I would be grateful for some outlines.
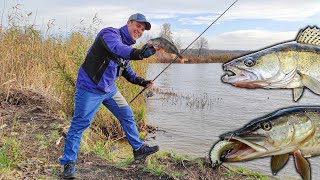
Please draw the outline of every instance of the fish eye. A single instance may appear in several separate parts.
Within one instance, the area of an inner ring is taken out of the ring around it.
[[[255,64],[255,62],[253,58],[251,57],[249,57],[244,60],[244,64],[249,67],[256,65]]]
[[[268,131],[272,129],[271,123],[269,122],[262,122],[260,125],[263,130]]]

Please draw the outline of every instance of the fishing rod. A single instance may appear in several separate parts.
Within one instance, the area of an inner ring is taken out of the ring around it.
[[[200,35],[187,46],[188,47],[184,49],[181,53],[182,54],[196,41],[208,30],[211,26],[227,12],[238,0],[235,0],[226,10],[211,23]],[[169,66],[176,61],[177,58],[178,60],[178,56],[176,56],[173,61],[168,64],[152,81],[155,81]],[[143,89],[131,100],[129,104],[130,104],[142,93],[148,88],[144,87],[144,89]]]

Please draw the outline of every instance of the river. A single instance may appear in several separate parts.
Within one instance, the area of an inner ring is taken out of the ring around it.
[[[160,146],[160,150],[171,151],[176,153],[193,157],[202,157],[207,156],[214,143],[219,140],[219,135],[231,131],[238,129],[254,119],[263,116],[279,109],[291,106],[314,105],[320,105],[320,96],[314,94],[306,88],[303,96],[298,102],[294,102],[292,96],[292,90],[288,89],[274,89],[270,90],[260,89],[252,89],[238,88],[221,82],[221,76],[225,74],[222,69],[222,64],[214,63],[212,64],[173,64],[154,82],[154,86],[160,90],[153,96],[146,99],[147,105],[147,117],[148,123],[158,127],[160,129],[155,134],[151,134],[148,138],[151,144],[156,144]],[[247,167],[246,169],[259,171],[267,175],[272,175],[270,165],[270,157],[258,159],[244,162],[232,163],[234,165]],[[281,178],[289,177],[300,178],[299,174],[295,170],[293,158],[291,156],[288,164],[275,176]],[[158,75],[168,64],[150,64],[148,68],[147,78],[152,79]],[[311,165],[312,171],[312,177],[320,177],[320,172],[316,170],[320,169],[320,157],[314,157],[308,159]]]

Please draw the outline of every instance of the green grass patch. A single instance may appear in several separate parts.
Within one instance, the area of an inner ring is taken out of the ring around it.
[[[108,147],[108,145],[101,141],[96,141],[93,148],[93,152],[100,157],[107,160],[113,160],[115,156],[111,151],[112,150],[109,150],[105,147]]]
[[[235,177],[237,174],[235,171],[227,169],[225,169],[226,176],[227,175],[230,177]]]
[[[39,148],[40,150],[44,150],[48,149],[49,145],[49,141],[48,143],[46,136],[42,134],[36,134],[34,137],[34,139],[38,141]]]
[[[200,170],[201,171],[205,171],[206,167],[205,168],[205,163],[202,159],[198,158],[194,160]]]
[[[44,135],[42,134],[36,134],[34,137],[35,140],[40,141],[44,141],[46,139]]]
[[[35,140],[38,141],[39,149],[44,150],[48,149],[50,145],[51,144],[56,142],[56,140],[58,140],[60,136],[60,134],[58,130],[52,130],[49,135],[45,136],[47,135],[40,134],[36,134],[34,137]]]
[[[247,176],[252,176],[256,179],[263,180],[268,180],[269,178],[269,177],[260,173],[261,172],[251,171],[247,170],[245,167],[241,166],[237,168],[236,171],[237,172],[241,173],[242,174],[249,175]]]
[[[116,163],[116,166],[119,167],[126,167],[130,165],[128,164],[131,164],[134,160],[134,158],[132,157],[128,157],[130,158],[127,158]]]
[[[164,175],[165,173],[166,166],[165,165],[161,165],[157,159],[153,158],[151,160],[150,158],[150,162],[149,160],[146,167],[146,170],[152,173],[152,174],[160,176],[160,175]]]
[[[50,129],[51,128],[55,130],[58,130],[62,128],[62,125],[57,123],[51,123],[50,125]],[[61,111],[60,109],[59,112]],[[66,119],[66,118],[65,117],[65,119]]]
[[[22,155],[20,150],[19,147],[19,142],[18,142],[14,139],[10,138],[6,138],[5,137],[4,142],[2,147],[0,147],[0,167],[6,168],[13,167],[20,163],[22,159]]]
[[[176,163],[179,163],[183,161],[183,160],[187,160],[187,158],[181,155],[179,155],[175,153],[171,153],[171,155],[173,159]]]
[[[140,108],[135,111],[135,119],[138,124],[142,123],[146,123],[144,121],[146,114],[146,108],[145,106],[141,106]]]
[[[184,160],[188,160],[188,158],[184,156],[180,155],[177,155],[179,154],[172,152],[164,151],[162,152],[158,152],[155,156],[156,158],[164,160],[168,160],[172,161],[177,164],[182,162]]]
[[[58,130],[53,130],[49,135],[49,141],[50,143],[54,142],[60,138],[60,134]]]
[[[145,139],[148,134],[148,132],[146,131],[142,131],[140,132],[139,133],[139,137],[141,140],[145,140]]]
[[[60,168],[56,167],[57,166],[52,166],[51,168],[52,172],[56,174],[60,173]]]
[[[172,175],[172,176],[179,179],[185,176],[185,174],[181,172],[174,172],[170,174]]]

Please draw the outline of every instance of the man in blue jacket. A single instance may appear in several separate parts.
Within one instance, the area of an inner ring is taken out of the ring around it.
[[[133,149],[134,159],[141,159],[159,150],[159,146],[149,146],[139,139],[138,132],[134,118],[133,112],[125,99],[117,89],[115,82],[120,76],[124,76],[129,82],[145,87],[149,88],[153,85],[152,81],[141,78],[130,68],[129,60],[141,60],[155,54],[156,50],[152,45],[146,44],[140,50],[130,46],[135,44],[136,40],[141,37],[144,31],[151,29],[151,25],[143,14],[138,13],[130,16],[126,25],[118,29],[110,27],[101,30],[98,34],[94,42],[87,53],[85,60],[79,69],[74,98],[75,105],[73,118],[67,134],[64,149],[64,154],[60,161],[64,168],[63,176],[66,178],[73,178],[75,175],[75,165],[82,135],[85,129],[89,127],[96,112],[101,104],[107,107],[115,116],[120,122],[127,139]]]

